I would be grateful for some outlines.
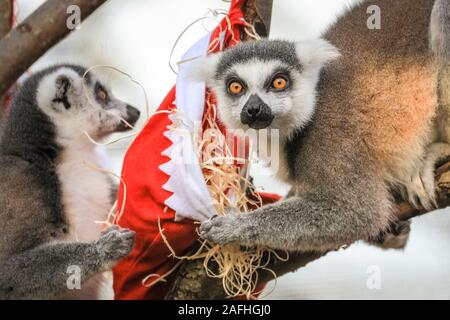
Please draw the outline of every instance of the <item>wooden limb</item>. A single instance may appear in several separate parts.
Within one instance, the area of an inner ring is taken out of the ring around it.
[[[11,0],[0,0],[0,39],[4,37],[10,30],[11,8]],[[3,114],[3,100],[4,98],[2,94],[0,94],[0,119],[2,118]]]
[[[10,28],[11,7],[11,0],[0,0],[0,39],[2,38],[9,32]]]
[[[182,263],[177,273],[176,278],[171,290],[167,294],[165,298],[167,300],[219,300],[224,299],[224,291],[221,280],[207,276],[204,265],[204,261],[201,258],[196,260],[192,260]],[[217,268],[216,264],[208,266],[213,270]]]
[[[202,258],[183,263],[177,273],[176,279],[171,289],[166,296],[166,300],[222,300],[226,298],[223,288],[221,279],[209,277],[206,273]],[[275,258],[271,258],[271,262],[269,266],[270,270],[279,276],[295,271],[313,261],[325,255],[328,252],[304,252],[302,253],[291,253],[290,258],[288,262],[282,262]],[[264,284],[274,279],[273,273],[265,270],[261,270],[258,275],[259,283]],[[212,263],[209,267],[212,270],[217,270],[217,265]],[[281,256],[286,253],[280,253]]]
[[[40,57],[54,45],[68,35],[71,31],[67,26],[67,20],[69,16],[66,9],[73,4],[80,8],[81,16],[81,20],[85,19],[95,10],[107,0],[48,0],[43,4],[30,16],[2,39],[0,41],[0,60],[3,66],[0,70],[0,96],[4,94],[7,89]]]

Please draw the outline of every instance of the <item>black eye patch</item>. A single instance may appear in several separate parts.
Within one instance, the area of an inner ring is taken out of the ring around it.
[[[292,82],[289,70],[285,68],[279,68],[269,77],[268,77],[264,83],[264,88],[268,91],[273,91],[278,92],[281,90],[277,90],[277,88],[275,88],[273,84],[275,80],[280,78],[284,80],[286,82],[286,86],[282,91],[284,91],[290,88]]]
[[[247,91],[247,86],[245,82],[236,75],[234,74],[229,74],[225,79],[225,84],[227,92],[230,96],[235,97],[241,96],[243,94]],[[238,85],[240,88],[239,92],[236,91],[232,88],[236,88]]]

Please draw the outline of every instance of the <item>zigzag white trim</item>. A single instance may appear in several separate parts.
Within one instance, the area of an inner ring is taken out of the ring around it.
[[[176,83],[176,112],[168,116],[173,124],[164,134],[172,143],[170,147],[163,151],[162,155],[169,157],[169,161],[159,166],[160,170],[171,177],[162,188],[173,193],[164,203],[176,212],[175,220],[179,221],[186,218],[201,222],[208,219],[217,214],[202,173],[193,142],[193,136],[198,133],[195,123],[201,123],[205,102],[205,84],[193,82],[186,79],[185,74],[187,70],[185,66],[181,63]],[[194,45],[183,55],[182,60],[207,54],[209,43],[210,33]]]

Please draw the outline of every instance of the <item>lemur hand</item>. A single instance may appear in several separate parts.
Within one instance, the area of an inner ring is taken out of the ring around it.
[[[200,229],[200,234],[202,238],[216,244],[222,245],[234,242],[238,242],[244,245],[251,245],[251,239],[253,238],[254,230],[248,223],[248,220],[245,214],[229,213],[223,216],[216,216],[209,220],[202,222]]]
[[[97,240],[96,245],[101,261],[108,267],[112,267],[116,262],[128,255],[131,251],[133,247],[134,243],[135,232],[127,229],[120,229],[117,225],[113,225],[102,233],[101,237]]]

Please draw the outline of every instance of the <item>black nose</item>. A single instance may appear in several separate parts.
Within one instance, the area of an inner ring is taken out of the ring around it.
[[[252,128],[259,129],[267,127],[271,124],[274,117],[269,106],[257,95],[253,93],[250,97],[242,109],[240,117],[243,124],[248,125]]]
[[[137,121],[139,118],[141,113],[138,109],[131,106],[127,105],[127,120],[130,124],[134,125]]]
[[[253,105],[249,105],[246,110],[247,114],[251,117],[256,117],[261,114],[261,109],[262,109],[260,104],[251,104]]]
[[[117,132],[121,132],[131,130],[138,120],[141,114],[139,110],[129,105],[127,105],[126,110],[127,114],[124,118],[125,121],[120,121],[118,125],[115,130]]]

